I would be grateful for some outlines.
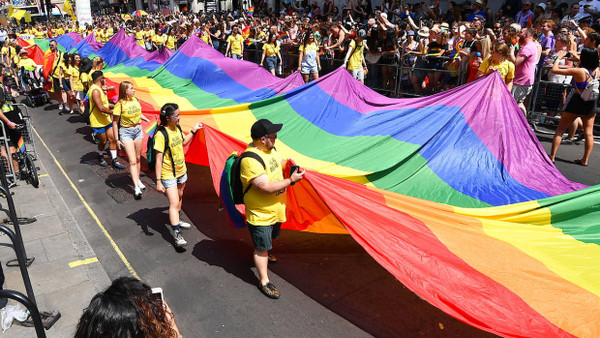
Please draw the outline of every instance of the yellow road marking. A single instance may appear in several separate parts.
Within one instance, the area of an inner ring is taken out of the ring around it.
[[[69,263],[69,267],[72,268],[83,265],[85,265],[93,263],[98,262],[98,258],[96,257],[92,257],[94,258],[89,258],[87,259],[74,261]]]
[[[42,175],[38,175],[38,177],[45,177],[50,175],[47,174],[40,174]]]
[[[34,127],[33,129],[38,138],[44,146],[58,167],[73,189],[101,230],[110,243],[113,248],[119,257],[125,265],[133,277],[140,279],[138,275],[120,249],[116,243],[112,238],[95,213],[81,194],[75,185],[51,151],[40,135]]]

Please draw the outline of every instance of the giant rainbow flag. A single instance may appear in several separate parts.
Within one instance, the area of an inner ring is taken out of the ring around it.
[[[86,56],[101,55],[107,60],[106,77],[116,84],[124,80],[133,82],[145,114],[155,114],[165,102],[179,103],[183,130],[188,130],[199,120],[206,126],[187,150],[187,162],[210,166],[215,190],[220,193],[219,181],[226,157],[233,151],[242,151],[250,140],[250,126],[261,117],[283,125],[276,144],[278,151],[308,170],[304,180],[287,191],[287,219],[284,228],[321,233],[349,233],[365,250],[400,281],[419,296],[454,317],[473,326],[499,335],[543,337],[567,336],[600,337],[600,187],[587,187],[564,178],[551,162],[497,73],[438,95],[415,99],[388,99],[355,82],[342,68],[306,85],[297,73],[281,80],[255,64],[226,58],[194,36],[174,53],[152,54],[140,51],[133,38],[119,32],[110,42]],[[87,45],[81,41],[75,46],[84,50]]]

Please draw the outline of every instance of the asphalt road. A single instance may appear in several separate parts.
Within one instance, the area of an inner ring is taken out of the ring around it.
[[[98,167],[94,145],[89,138],[90,129],[84,125],[78,115],[58,115],[56,110],[45,108],[30,109],[36,130],[121,251],[126,259],[141,278],[152,286],[161,286],[184,337],[223,336],[356,337],[371,336],[479,337],[491,335],[458,321],[425,302],[405,287],[371,258],[349,235],[320,235],[284,230],[273,251],[281,260],[270,267],[270,278],[283,295],[279,300],[268,299],[257,290],[257,280],[251,257],[252,245],[246,229],[234,229],[228,225],[224,211],[220,211],[208,168],[188,166],[190,179],[184,197],[185,217],[196,226],[183,234],[189,243],[185,251],[175,251],[170,233],[165,225],[168,221],[166,197],[153,190],[153,180],[148,177],[141,178],[149,188],[140,201],[133,200],[128,172]],[[41,158],[102,264],[112,279],[131,273],[90,214],[40,141],[36,144]],[[589,168],[585,168],[569,162],[581,156],[583,145],[565,145],[560,148],[556,166],[570,179],[589,185],[600,183],[598,170],[600,158],[593,153]],[[540,136],[542,143],[549,150],[549,137]]]

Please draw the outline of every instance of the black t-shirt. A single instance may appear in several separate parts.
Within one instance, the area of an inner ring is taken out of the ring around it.
[[[464,40],[462,48],[463,50],[467,48],[470,50],[469,53],[476,52],[477,52],[477,42],[474,38],[473,40],[469,41]]]
[[[447,51],[448,49],[448,44],[440,44],[436,41],[433,41],[428,45],[428,49],[427,53],[428,55],[433,54],[438,54],[443,50]],[[433,57],[429,57],[429,59],[436,60],[440,59],[439,57],[435,57],[431,56]]]

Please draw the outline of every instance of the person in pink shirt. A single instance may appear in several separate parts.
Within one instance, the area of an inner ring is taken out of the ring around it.
[[[529,27],[522,28],[518,35],[520,39],[519,45],[523,46],[515,57],[514,52],[514,47],[511,47],[510,59],[515,65],[515,75],[512,95],[525,115],[527,112],[524,102],[527,97],[531,92],[535,78],[536,65],[540,57],[540,52],[533,38],[533,30]]]

